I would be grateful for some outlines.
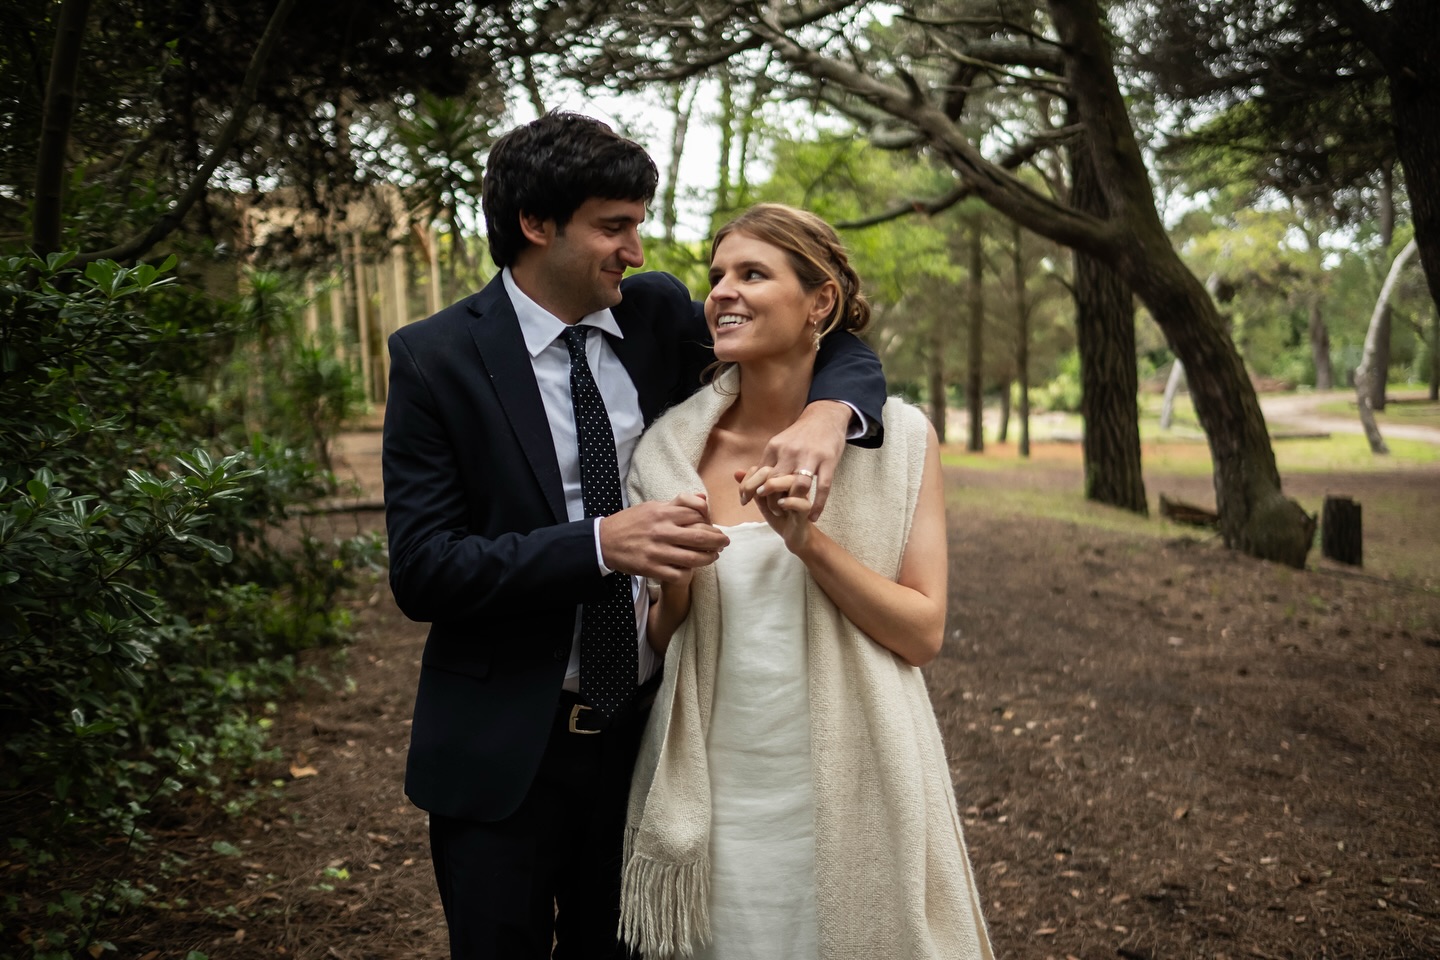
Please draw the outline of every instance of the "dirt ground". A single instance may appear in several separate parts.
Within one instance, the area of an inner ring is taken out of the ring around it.
[[[1440,706],[1440,470],[1286,479],[1292,493],[1317,496],[1338,483],[1357,497],[1409,494],[1418,506],[1409,523],[1367,530],[1367,542],[1409,535],[1437,544],[1428,577],[1384,578],[1314,560],[1304,572],[1229,555],[1206,535],[1157,537],[968,507],[950,509],[951,608],[946,649],[927,670],[997,956],[1004,958],[1431,958],[1440,956]],[[161,849],[184,859],[162,872],[159,850],[140,865],[170,908],[132,913],[99,930],[124,960],[182,958],[192,949],[214,958],[424,958],[445,956],[443,924],[430,871],[424,815],[406,803],[401,788],[409,715],[425,628],[401,617],[382,583],[355,599],[359,638],[331,684],[283,707],[274,732],[286,759],[271,774],[289,780],[281,795],[237,820],[199,811],[155,831]],[[1057,444],[1040,470],[946,468],[958,504],[984,502],[986,490],[1080,485],[1079,450]],[[345,459],[366,486],[376,489],[378,435],[349,435]],[[1150,485],[1203,502],[1210,482],[1202,477]],[[374,511],[355,514],[354,525],[379,526],[383,519]]]

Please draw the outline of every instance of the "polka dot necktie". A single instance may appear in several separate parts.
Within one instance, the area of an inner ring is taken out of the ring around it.
[[[606,721],[631,697],[637,681],[638,664],[637,635],[631,576],[617,571],[605,578],[602,599],[583,604],[580,655],[580,693]],[[570,386],[577,435],[584,515],[588,518],[611,515],[622,508],[615,441],[608,413],[589,366],[585,347],[589,326],[570,326],[564,333],[570,356]]]

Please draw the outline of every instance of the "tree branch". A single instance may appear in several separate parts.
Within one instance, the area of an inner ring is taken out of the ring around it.
[[[1016,220],[1031,231],[1068,246],[1077,247],[1108,257],[1116,256],[1120,237],[1111,224],[1058,202],[1030,188],[1011,173],[985,159],[941,109],[930,104],[914,102],[909,92],[885,83],[797,44],[774,21],[760,20],[751,27],[789,66],[822,82],[833,83],[918,129],[964,180],[974,185],[975,194],[1006,216]]]
[[[170,210],[145,232],[125,242],[105,250],[83,253],[72,262],[78,266],[100,259],[129,260],[145,253],[177,227],[194,204],[204,193],[215,170],[229,152],[241,129],[253,103],[265,65],[277,46],[285,23],[297,0],[279,0],[263,34],[253,54],[230,118],[207,158],[195,175],[186,191]]]
[[[942,212],[976,194],[975,184],[966,182],[958,184],[942,196],[929,200],[914,200],[899,205],[887,211],[857,220],[836,223],[837,229],[859,229],[873,226],[918,213],[929,216]],[[998,165],[1004,170],[1015,170],[1033,157],[1050,142],[1080,132],[1082,128],[1075,126],[1044,133],[1022,145],[1000,160]]]

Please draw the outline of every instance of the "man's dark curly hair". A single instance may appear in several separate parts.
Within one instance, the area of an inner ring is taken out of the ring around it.
[[[578,208],[589,198],[649,202],[653,199],[659,176],[653,161],[640,145],[615,133],[601,121],[573,113],[553,112],[508,132],[491,147],[482,185],[482,201],[492,261],[500,268],[512,265],[520,252],[529,244],[520,229],[520,213],[553,220],[562,232]]]

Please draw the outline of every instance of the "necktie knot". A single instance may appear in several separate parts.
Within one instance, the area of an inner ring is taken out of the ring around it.
[[[563,334],[573,362],[578,358],[584,358],[589,327],[578,324],[567,326]]]

